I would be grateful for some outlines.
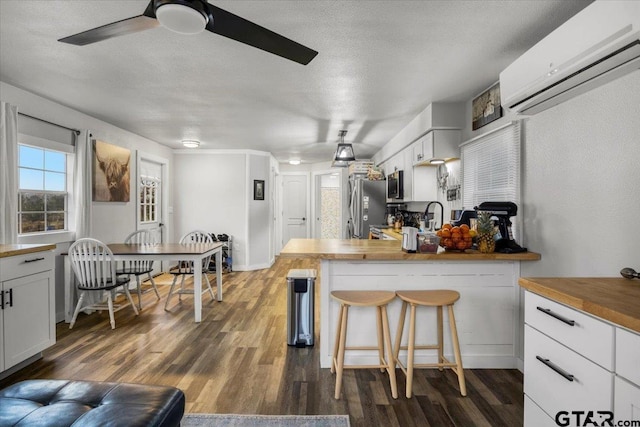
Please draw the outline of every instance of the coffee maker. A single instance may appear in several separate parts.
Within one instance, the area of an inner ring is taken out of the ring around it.
[[[509,217],[516,216],[517,212],[517,205],[512,202],[484,202],[473,208],[477,211],[484,211],[488,212],[493,216],[497,217],[498,221],[498,234],[496,237],[496,244],[495,251],[502,253],[513,253],[526,252],[528,248],[524,248],[518,245],[513,238],[512,229],[511,230],[512,223]]]

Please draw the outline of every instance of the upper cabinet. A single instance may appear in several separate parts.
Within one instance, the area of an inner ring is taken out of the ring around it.
[[[454,129],[436,129],[427,133],[412,144],[409,148],[412,154],[412,166],[425,165],[429,165],[431,161],[435,159],[448,160],[459,158],[460,154],[459,145],[461,141],[461,134],[460,130]]]

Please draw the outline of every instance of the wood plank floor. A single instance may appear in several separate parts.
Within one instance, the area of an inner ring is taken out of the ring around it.
[[[57,344],[44,352],[43,358],[0,382],[0,388],[29,378],[49,378],[131,382],[174,386],[184,390],[187,400],[186,412],[195,413],[280,414],[349,414],[352,426],[522,426],[523,413],[522,374],[516,370],[466,370],[468,397],[460,397],[456,376],[451,371],[417,370],[414,380],[414,398],[404,398],[405,379],[401,371],[397,369],[399,399],[392,399],[387,378],[377,370],[345,370],[342,400],[333,399],[335,378],[327,369],[319,369],[318,318],[316,314],[316,346],[312,348],[291,348],[286,345],[286,273],[292,268],[320,268],[311,260],[279,259],[271,269],[230,273],[223,276],[224,302],[211,302],[207,294],[203,298],[203,317],[200,325],[193,322],[193,296],[185,296],[180,304],[175,296],[168,312],[163,309],[169,286],[159,286],[162,300],[157,301],[153,291],[143,295],[143,311],[137,318],[129,306],[116,313],[116,330],[110,330],[107,312],[80,316],[73,330],[63,323],[57,325]]]

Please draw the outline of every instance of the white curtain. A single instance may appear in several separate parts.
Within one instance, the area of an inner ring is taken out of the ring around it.
[[[78,239],[86,237],[91,237],[92,207],[92,150],[91,135],[89,130],[82,130],[75,137],[74,185],[73,191],[74,197],[75,229],[75,238]],[[71,276],[69,279],[69,283],[65,284],[66,288],[65,297],[67,301],[65,305],[68,309],[65,313],[65,322],[70,323],[79,295],[77,289],[75,274],[71,271]],[[94,304],[100,302],[102,298],[99,293],[88,293],[85,299],[85,305]]]
[[[92,190],[92,154],[91,135],[88,130],[82,130],[79,135],[76,135],[75,159],[74,166],[74,196],[75,204],[74,208],[75,214],[75,234],[77,239],[91,236],[92,202],[91,192]]]
[[[13,244],[17,243],[17,200],[18,180],[17,165],[18,159],[17,126],[18,114],[17,107],[1,101],[0,110],[0,227],[0,244]]]

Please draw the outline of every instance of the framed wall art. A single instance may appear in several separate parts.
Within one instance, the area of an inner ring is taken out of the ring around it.
[[[106,143],[97,139],[94,143],[93,168],[92,186],[93,194],[93,201],[102,202],[129,202],[130,198],[130,160],[131,154],[129,149]]]
[[[503,113],[500,96],[500,88],[499,81],[484,92],[472,100],[472,130],[476,130],[502,117]]]
[[[263,180],[254,180],[254,187],[253,191],[254,195],[253,199],[256,200],[264,200],[265,187],[265,181]]]

